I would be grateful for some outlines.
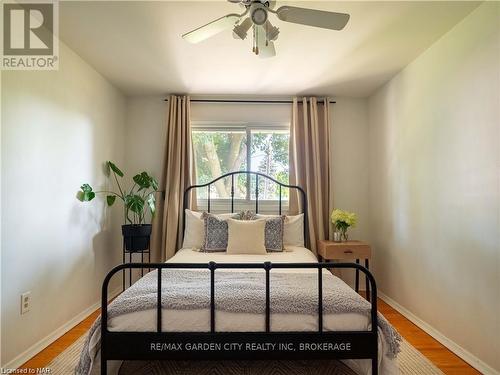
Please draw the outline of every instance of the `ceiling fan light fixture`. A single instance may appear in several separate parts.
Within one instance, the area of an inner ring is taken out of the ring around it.
[[[274,26],[268,21],[267,21],[265,26],[266,32],[266,39],[269,41],[274,41],[278,38],[279,32],[279,28]]]
[[[244,21],[234,27],[233,31],[233,35],[237,40],[238,38],[242,40],[246,39],[246,38],[248,31],[252,25],[252,21],[250,18],[246,18]]]
[[[252,3],[250,13],[252,22],[257,25],[264,25],[268,19],[268,15],[266,7],[262,4],[258,3]]]

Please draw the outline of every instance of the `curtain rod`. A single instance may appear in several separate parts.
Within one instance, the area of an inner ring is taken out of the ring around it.
[[[193,99],[189,100],[192,102],[207,103],[240,103],[261,104],[291,104],[294,102],[291,100],[234,100],[214,99]],[[329,101],[329,104],[334,104],[337,102],[335,101]],[[318,103],[324,103],[324,100],[318,100]],[[170,99],[164,99],[164,101],[168,101]]]

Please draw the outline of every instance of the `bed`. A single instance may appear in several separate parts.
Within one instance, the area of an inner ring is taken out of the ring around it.
[[[225,252],[202,252],[184,247],[165,263],[146,264],[136,263],[119,265],[109,273],[103,283],[102,298],[102,318],[95,323],[87,339],[77,371],[80,374],[117,373],[122,360],[241,360],[340,359],[358,374],[398,374],[397,356],[400,336],[377,311],[377,289],[372,275],[362,266],[351,263],[318,263],[317,257],[304,246],[286,246],[284,251],[261,254],[229,254]],[[146,266],[154,269],[134,284],[108,306],[108,284],[112,276],[128,268],[141,268]],[[365,300],[328,270],[332,268],[355,268],[365,273],[371,285],[371,304]],[[281,187],[297,188],[302,195],[303,213],[307,212],[305,194],[301,188],[283,184],[257,172],[234,172],[220,177],[230,177],[234,183],[234,175],[241,173],[255,174],[257,188],[259,178],[269,178],[280,186],[279,215],[282,209]],[[185,206],[189,189],[213,185],[216,179],[208,184],[190,187],[185,193]],[[230,205],[234,213],[234,197],[232,193]],[[258,212],[258,191],[256,193],[256,212]],[[304,214],[304,226],[308,218]],[[207,203],[210,212],[210,197]]]

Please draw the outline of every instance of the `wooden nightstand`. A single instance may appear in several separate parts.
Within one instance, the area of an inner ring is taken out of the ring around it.
[[[371,257],[371,247],[367,242],[357,241],[336,242],[325,240],[319,240],[317,243],[319,261],[342,260],[355,260],[357,264],[359,264],[360,259],[365,259],[365,267],[369,269],[369,260]],[[359,292],[359,270],[356,269],[355,288],[356,292]],[[369,282],[367,278],[365,278],[366,282],[366,295],[369,302],[370,299],[370,293]]]

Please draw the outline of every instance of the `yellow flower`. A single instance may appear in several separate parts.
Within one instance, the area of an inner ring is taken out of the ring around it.
[[[333,224],[334,224],[336,228],[345,227],[345,228],[350,227],[355,227],[357,223],[357,215],[354,213],[338,209],[334,209],[332,212],[331,216],[331,220]]]

